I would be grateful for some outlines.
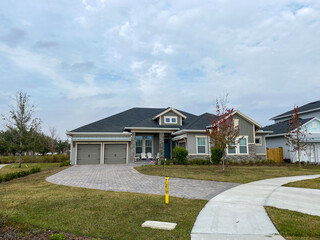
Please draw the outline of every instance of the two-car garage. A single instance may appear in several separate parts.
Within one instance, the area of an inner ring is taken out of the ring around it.
[[[83,143],[77,144],[76,159],[76,164],[80,165],[97,164],[123,164],[127,163],[128,155],[128,143],[91,143],[89,144]]]

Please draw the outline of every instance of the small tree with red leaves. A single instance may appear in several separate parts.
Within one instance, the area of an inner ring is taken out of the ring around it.
[[[207,134],[210,138],[211,145],[217,147],[221,148],[223,151],[222,161],[223,165],[223,170],[225,169],[225,165],[224,158],[226,149],[228,145],[235,145],[237,138],[239,135],[239,126],[234,126],[233,116],[232,114],[234,110],[233,108],[227,108],[227,93],[226,95],[216,100],[216,116],[214,115],[212,116],[211,123],[210,127],[206,130]]]
[[[290,146],[290,151],[296,153],[298,158],[299,165],[301,168],[301,153],[306,150],[307,146],[306,140],[307,134],[307,130],[303,128],[302,129],[302,124],[300,122],[298,110],[298,106],[295,106],[293,110],[293,114],[291,114],[291,118],[288,123],[289,127],[287,130],[287,134],[286,135],[287,141],[286,145]]]

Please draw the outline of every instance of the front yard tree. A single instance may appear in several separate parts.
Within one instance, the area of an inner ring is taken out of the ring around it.
[[[207,134],[210,138],[211,144],[219,148],[223,151],[222,161],[223,165],[223,170],[225,170],[225,159],[224,161],[227,145],[234,145],[239,135],[239,127],[234,125],[233,116],[232,114],[234,110],[233,108],[227,108],[227,93],[226,95],[216,100],[216,116],[212,116],[210,128],[206,130]]]
[[[48,144],[49,150],[52,154],[53,155],[57,146],[57,137],[56,128],[54,127],[49,127],[49,130],[50,134],[48,138]]]
[[[8,122],[7,126],[8,130],[17,131],[17,136],[19,144],[18,150],[19,158],[19,168],[21,168],[21,156],[24,149],[26,149],[27,141],[28,136],[30,131],[37,128],[41,121],[37,118],[33,118],[34,112],[34,106],[30,102],[30,96],[27,95],[27,93],[21,91],[16,94],[15,99],[15,105],[11,106],[10,107],[9,117],[3,116]]]
[[[296,153],[298,158],[299,165],[301,168],[301,152],[306,151],[307,145],[306,140],[307,134],[307,130],[302,128],[302,126],[300,122],[298,110],[298,109],[297,105],[293,110],[293,114],[292,114],[288,124],[290,126],[288,127],[286,137],[287,141],[286,145],[290,146],[290,151]]]

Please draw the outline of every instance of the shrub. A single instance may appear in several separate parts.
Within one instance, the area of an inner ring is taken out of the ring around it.
[[[173,164],[176,165],[178,164],[178,160],[174,158],[173,160]]]
[[[170,165],[170,160],[166,159],[168,160],[165,161],[166,165]]]
[[[3,177],[1,175],[0,178],[0,184],[3,180]]]
[[[69,166],[70,165],[70,161],[69,160],[67,161],[61,162],[59,165],[59,167]]]
[[[178,164],[184,164],[187,159],[186,160],[188,153],[188,152],[185,148],[181,147],[176,147],[173,149],[173,153],[175,158],[178,162]]]
[[[165,163],[164,159],[163,161],[162,159],[160,162],[160,165],[164,165]]]
[[[249,159],[248,163],[249,165],[253,165],[254,163],[255,162],[251,159]]]
[[[58,154],[56,155],[33,156],[22,156],[21,158],[22,162],[27,163],[36,163],[55,162],[61,162],[65,161],[69,159],[69,155],[65,154]],[[7,163],[17,163],[18,161],[18,156],[0,156],[0,163],[6,164]]]
[[[3,181],[9,181],[15,179],[13,178],[18,178],[26,176],[30,174],[36,173],[41,171],[41,168],[39,167],[35,167],[27,171],[21,171],[10,173],[5,174],[4,177],[1,177],[2,181],[1,179],[0,183]]]
[[[58,234],[53,234],[50,236],[50,240],[65,240],[66,238],[67,237],[63,234],[56,233]]]
[[[159,160],[157,159],[156,158],[154,164],[157,165],[158,165]]]
[[[218,147],[214,147],[212,148],[211,149],[211,157],[213,164],[219,164],[221,161],[221,159],[223,155],[223,149],[222,149]]]
[[[243,159],[240,161],[241,165],[246,165],[247,163],[248,162],[244,159]]]

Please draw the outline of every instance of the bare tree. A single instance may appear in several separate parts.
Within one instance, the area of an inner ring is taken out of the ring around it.
[[[57,146],[57,132],[55,127],[49,127],[50,136],[48,138],[48,144],[49,150],[52,154],[53,155]]]
[[[227,108],[227,99],[228,93],[216,100],[216,116],[213,115],[211,121],[211,126],[206,130],[207,134],[210,138],[211,143],[216,147],[220,148],[223,153],[222,157],[223,169],[224,171],[224,162],[225,150],[228,145],[232,145],[236,144],[236,140],[239,135],[239,127],[234,125],[232,113],[234,112],[233,108]]]
[[[301,152],[306,151],[307,145],[306,139],[307,135],[307,130],[302,128],[302,124],[300,122],[298,110],[298,109],[297,105],[294,109],[288,124],[289,124],[289,129],[288,127],[286,136],[287,140],[286,146],[287,144],[290,148],[290,151],[293,152],[297,153],[297,155],[300,168],[301,166]]]
[[[40,124],[40,119],[36,118],[33,118],[34,112],[34,106],[30,102],[30,95],[29,97],[26,92],[21,91],[16,94],[15,99],[15,105],[10,106],[9,117],[2,115],[3,118],[7,120],[7,129],[17,129],[18,133],[19,149],[18,147],[19,161],[19,168],[21,168],[21,157],[24,147],[25,140],[29,132],[34,129],[37,129]]]

